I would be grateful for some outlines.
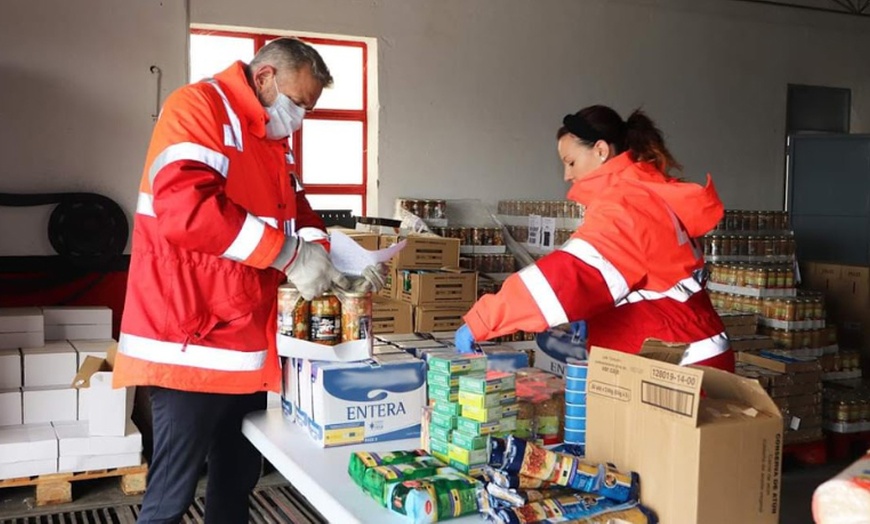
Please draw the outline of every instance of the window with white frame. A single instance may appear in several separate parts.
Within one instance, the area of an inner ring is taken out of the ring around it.
[[[368,45],[362,41],[329,39],[299,36],[300,39],[313,46],[322,56],[334,78],[334,86],[324,90],[315,109],[306,113],[302,128],[293,135],[291,143],[296,163],[294,171],[302,182],[313,208],[319,210],[333,210],[348,209],[358,216],[365,216],[366,210],[368,173],[367,152],[368,123],[367,112],[367,77]],[[190,81],[195,82],[212,76],[238,60],[249,62],[260,48],[281,35],[199,29],[191,29],[190,46]]]

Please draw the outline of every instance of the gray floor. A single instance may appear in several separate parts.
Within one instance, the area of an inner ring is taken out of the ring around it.
[[[34,488],[30,487],[4,489],[0,490],[0,522],[6,522],[14,518],[28,517],[53,513],[84,510],[111,505],[132,504],[140,501],[142,497],[126,497],[120,490],[117,477],[76,483],[73,485],[75,501],[70,504],[46,507],[36,507],[33,500]],[[812,493],[816,486],[844,468],[849,463],[838,463],[817,467],[797,467],[787,466],[783,474],[783,483],[781,524],[812,524],[810,505]],[[264,487],[286,484],[285,479],[273,471],[262,478],[259,485]],[[204,483],[200,482],[198,496],[204,495]]]

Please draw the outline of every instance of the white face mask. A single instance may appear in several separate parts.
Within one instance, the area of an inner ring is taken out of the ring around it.
[[[270,120],[266,125],[266,135],[268,139],[275,140],[285,139],[300,128],[305,114],[305,109],[296,105],[291,99],[278,90],[277,82],[275,79],[275,85],[277,96],[274,102],[269,106],[265,108]]]

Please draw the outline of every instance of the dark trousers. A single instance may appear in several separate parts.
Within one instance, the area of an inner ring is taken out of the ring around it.
[[[154,441],[153,456],[148,475],[147,487],[138,521],[139,524],[174,524],[179,522],[192,503],[203,464],[208,460],[208,479],[205,504],[205,523],[210,524],[240,524],[249,522],[248,497],[261,475],[262,459],[260,454],[241,433],[241,422],[246,414],[266,408],[266,392],[239,395],[195,393],[154,387],[151,391]]]

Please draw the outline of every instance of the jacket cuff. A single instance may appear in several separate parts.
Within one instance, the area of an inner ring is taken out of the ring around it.
[[[277,256],[270,266],[280,271],[285,272],[295,259],[298,253],[300,242],[297,238],[291,237],[285,237],[283,245]]]
[[[481,342],[487,340],[490,336],[491,331],[477,311],[473,308],[465,315],[464,320],[471,331],[474,338],[475,342]]]

